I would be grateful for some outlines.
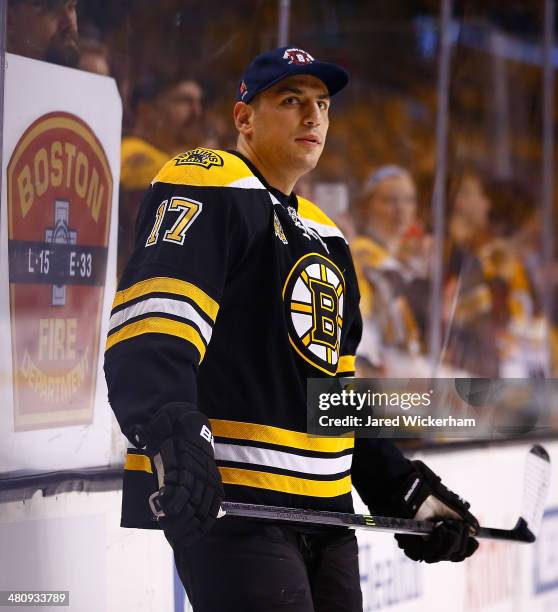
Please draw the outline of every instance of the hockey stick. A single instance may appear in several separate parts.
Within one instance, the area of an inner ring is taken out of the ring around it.
[[[420,534],[431,534],[436,525],[433,521],[343,513],[299,509],[231,502],[222,502],[221,507],[227,515],[302,523],[340,526],[355,529],[365,529],[397,533]],[[530,543],[535,541],[542,519],[550,477],[550,459],[546,450],[541,445],[534,445],[528,453],[525,472],[521,515],[513,529],[504,529],[481,527],[475,537],[482,538]]]

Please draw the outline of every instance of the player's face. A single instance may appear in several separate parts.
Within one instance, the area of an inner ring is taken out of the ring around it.
[[[382,231],[395,235],[400,235],[406,232],[415,220],[416,214],[416,188],[410,176],[406,175],[401,175],[386,178],[379,183],[369,201],[370,220],[372,225],[377,224],[381,227]]]
[[[328,90],[324,83],[317,78],[309,75],[287,77],[257,96],[257,100],[254,106],[253,128],[251,136],[252,149],[267,165],[288,170],[292,168],[303,174],[313,169],[316,165],[323,150],[329,124],[328,112],[330,103]]]

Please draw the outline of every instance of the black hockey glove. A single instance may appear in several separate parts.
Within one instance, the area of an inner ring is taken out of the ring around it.
[[[214,459],[213,437],[208,419],[191,404],[175,402],[164,406],[153,416],[149,425],[149,445],[160,452],[154,459],[158,474],[160,490],[149,499],[151,507],[171,544],[188,545],[210,531],[218,515],[224,495],[221,477]]]
[[[478,520],[469,512],[470,504],[448,489],[443,485],[440,478],[421,461],[412,461],[413,471],[405,480],[401,486],[385,505],[375,507],[374,511],[380,514],[387,513],[404,518],[414,518],[421,520],[439,521],[433,533],[428,536],[401,534],[395,536],[400,548],[413,560],[433,563],[445,560],[459,562],[472,555],[478,547],[478,542],[472,537],[479,528]]]
[[[426,537],[413,535],[399,534],[395,536],[399,546],[407,556],[415,561],[423,561],[427,563],[436,563],[442,561],[460,562],[473,554],[479,546],[477,540],[471,537],[470,526],[465,522],[450,520],[445,520],[438,523],[431,535]]]

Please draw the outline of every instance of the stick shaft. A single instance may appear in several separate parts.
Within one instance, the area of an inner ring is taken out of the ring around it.
[[[411,519],[405,519],[346,513],[319,511],[313,511],[300,509],[237,503],[231,502],[223,502],[222,507],[229,515],[295,522],[301,522],[313,524],[330,525],[354,528],[381,530],[397,533],[413,533],[428,534],[432,532],[435,523],[428,521],[419,521]]]
[[[419,521],[413,519],[344,513],[319,511],[231,502],[223,502],[221,506],[229,516],[234,516],[319,525],[327,525],[345,527],[355,529],[363,529],[395,533],[402,533],[423,535],[432,533],[436,523],[427,520]],[[491,539],[530,542],[534,541],[534,537],[528,529],[525,522],[519,519],[518,524],[511,530],[481,527],[476,537]]]
[[[419,521],[412,519],[406,519],[346,513],[306,510],[302,509],[229,502],[223,502],[221,505],[228,515],[292,522],[315,524],[388,531],[396,533],[406,533],[427,534],[431,533],[434,527],[434,523],[430,521]]]

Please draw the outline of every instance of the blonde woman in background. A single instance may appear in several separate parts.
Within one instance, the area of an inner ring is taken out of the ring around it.
[[[360,196],[354,205],[357,236],[350,242],[361,293],[361,309],[364,325],[363,338],[358,352],[361,375],[387,374],[394,375],[394,367],[402,368],[398,372],[403,375],[406,365],[417,361],[421,351],[421,333],[417,320],[422,319],[422,311],[419,307],[415,312],[413,306],[426,305],[426,260],[423,247],[427,243],[417,218],[417,189],[414,181],[407,169],[394,165],[386,165],[372,172],[365,182]]]

